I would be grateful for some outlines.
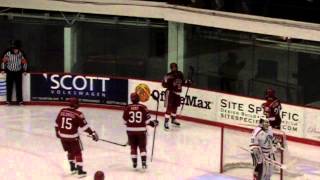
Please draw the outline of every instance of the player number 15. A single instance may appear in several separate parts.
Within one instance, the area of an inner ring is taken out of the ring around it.
[[[61,128],[64,129],[72,129],[72,123],[71,122],[72,118],[66,117],[62,117],[62,121]]]

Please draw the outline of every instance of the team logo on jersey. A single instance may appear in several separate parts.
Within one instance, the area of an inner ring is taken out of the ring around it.
[[[151,88],[147,87],[149,86],[143,83],[141,83],[137,85],[135,89],[135,91],[138,95],[140,99],[141,102],[145,102],[149,100],[150,94],[151,94],[150,89]]]

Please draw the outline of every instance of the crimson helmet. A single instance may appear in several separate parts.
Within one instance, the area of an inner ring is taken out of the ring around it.
[[[176,71],[178,68],[178,67],[177,63],[170,63],[170,68],[172,72],[174,67]]]
[[[133,92],[132,94],[131,92],[130,98],[133,104],[134,103],[138,103],[140,99],[139,95],[137,93]]]
[[[267,88],[265,92],[265,99],[274,98],[275,97],[275,93],[274,89],[270,88]]]
[[[77,109],[79,106],[79,102],[78,98],[75,97],[71,97],[68,101],[69,101],[69,106]]]
[[[97,171],[94,176],[94,180],[104,180],[105,177],[103,172],[101,171]]]

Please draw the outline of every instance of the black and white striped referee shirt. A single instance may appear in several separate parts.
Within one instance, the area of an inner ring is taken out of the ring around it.
[[[20,51],[17,53],[16,54],[10,51],[8,51],[4,56],[2,61],[1,68],[1,69],[6,70],[13,72],[23,71],[24,73],[27,69],[27,62],[23,55],[21,51]]]

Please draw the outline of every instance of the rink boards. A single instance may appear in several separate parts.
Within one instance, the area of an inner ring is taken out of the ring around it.
[[[77,96],[87,103],[96,104],[125,105],[128,100],[128,95],[142,85],[149,89],[149,93],[145,93],[149,96],[148,101],[143,102],[151,110],[156,111],[157,102],[150,97],[150,92],[157,91],[160,96],[160,101],[159,112],[164,112],[163,102],[164,98],[164,89],[159,82],[131,79],[112,78],[104,77],[80,75],[39,73],[32,73],[23,77],[23,94],[25,102],[44,101],[64,101],[65,97]],[[196,121],[220,123],[251,128],[257,124],[259,118],[264,117],[261,107],[264,100],[205,90],[194,88],[190,88],[188,94],[182,103],[185,104],[182,112],[177,112],[183,118]],[[320,113],[320,109],[292,105],[283,103],[281,112],[282,120],[282,130],[294,140],[311,144],[320,144],[320,117],[316,115]],[[0,101],[5,101],[5,92],[1,91],[0,97]],[[186,88],[183,88],[182,97],[184,97]],[[0,74],[0,79],[4,79],[5,75]],[[41,97],[38,96],[41,91]]]

